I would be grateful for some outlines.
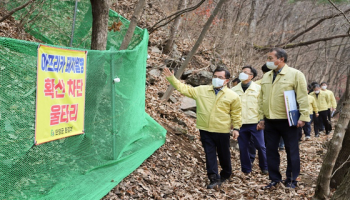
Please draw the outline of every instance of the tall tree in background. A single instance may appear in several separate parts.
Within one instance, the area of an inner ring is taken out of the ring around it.
[[[106,50],[108,31],[108,18],[109,14],[110,2],[109,0],[90,0],[92,8],[92,13],[93,19],[92,30],[91,45],[91,49],[94,50]]]
[[[139,0],[137,5],[131,18],[131,22],[130,23],[127,31],[125,36],[124,37],[123,41],[120,47],[120,50],[128,49],[127,48],[131,40],[135,29],[137,24],[138,20],[140,17],[145,6],[146,0]]]
[[[214,10],[207,21],[203,28],[201,33],[196,42],[194,46],[186,58],[186,59],[179,69],[176,73],[175,77],[178,78],[181,76],[188,65],[190,61],[198,49],[203,40],[215,17],[218,13],[222,6],[227,0],[220,0],[217,4]],[[170,84],[162,98],[162,100],[166,100],[165,101],[169,99],[174,89]]]
[[[164,48],[163,51],[164,54],[168,54],[172,52],[175,37],[181,23],[182,18],[181,16],[177,16],[172,26],[171,26],[169,38],[166,43]],[[177,10],[181,10],[186,7],[187,4],[187,0],[180,0],[178,5]]]
[[[315,200],[319,200],[328,199],[330,192],[330,182],[335,162],[337,158],[342,147],[342,144],[344,137],[347,126],[348,127],[350,119],[350,71],[348,70],[347,86],[346,89],[344,107],[334,131],[333,137],[331,140],[325,156],[323,162],[318,178],[314,197],[312,198]]]

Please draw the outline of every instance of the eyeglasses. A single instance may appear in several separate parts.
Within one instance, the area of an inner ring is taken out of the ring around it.
[[[213,75],[213,78],[218,78],[222,80],[223,80],[227,79],[225,77]]]

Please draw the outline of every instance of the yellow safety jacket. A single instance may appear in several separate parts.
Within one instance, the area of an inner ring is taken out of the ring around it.
[[[329,101],[328,108],[335,108],[337,107],[337,103],[333,92],[330,90],[325,89],[327,90],[322,90],[322,91],[327,93],[329,97]]]
[[[287,119],[287,115],[286,110],[284,96],[284,91],[294,90],[296,94],[296,99],[299,105],[300,116],[299,120],[307,122],[311,121],[310,120],[309,111],[309,107],[307,90],[307,86],[304,74],[298,70],[292,68],[285,64],[280,73],[276,77],[275,81],[273,83],[273,76],[274,70],[265,73],[261,81],[261,92],[259,100],[259,109],[260,119],[263,119],[265,117],[268,119]]]
[[[317,97],[315,92],[311,92],[310,95],[316,100],[317,104],[318,112],[328,110],[329,100],[329,95],[324,91],[320,90],[320,92]]]
[[[314,111],[317,115],[318,112],[317,103],[314,97],[310,95],[308,95],[309,107],[309,113],[310,115],[313,114]]]
[[[252,81],[250,85],[246,90],[245,93],[242,88],[242,83],[241,83],[230,89],[232,90],[240,96],[242,107],[242,124],[257,124],[259,121],[259,104],[258,102],[261,89],[260,85],[259,85]]]
[[[258,79],[260,80],[255,81],[256,84],[261,85],[261,80],[263,79]]]
[[[231,129],[231,125],[233,125],[233,128],[239,130],[242,125],[241,112],[241,104],[239,96],[231,90],[224,86],[216,96],[214,89],[212,85],[206,85],[195,87],[193,87],[182,83],[172,75],[171,77],[167,77],[168,80],[174,88],[184,95],[195,100],[196,100],[197,112],[197,121],[196,125],[198,129],[205,130],[209,132],[224,133],[229,133]]]

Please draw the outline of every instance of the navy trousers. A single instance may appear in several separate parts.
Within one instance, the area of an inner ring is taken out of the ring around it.
[[[309,136],[310,138],[311,134],[310,135],[311,131],[311,123],[312,121],[308,122],[305,122],[305,124],[302,128],[298,128],[299,140],[301,140],[302,136],[302,129],[304,132],[305,136]],[[310,119],[314,118],[313,117],[312,113],[310,116]]]
[[[331,125],[329,124],[327,119],[328,115],[328,110],[324,110],[326,111],[319,111],[319,117],[314,116],[314,125],[315,135],[318,135],[319,133],[320,128],[323,124],[324,126],[326,131],[326,135],[327,133],[328,135],[331,130]]]
[[[285,145],[285,150],[287,154],[287,159],[286,182],[292,182],[296,184],[296,180],[299,175],[300,171],[300,162],[299,147],[298,142],[299,138],[296,126],[290,127],[287,119],[277,119],[273,120],[265,119],[265,132],[266,149],[267,161],[268,165],[269,177],[271,181],[278,182],[282,181],[282,177],[280,173],[280,155],[278,149],[281,137],[282,137]]]
[[[254,144],[254,145],[257,150],[258,150],[259,160],[259,165],[261,170],[267,170],[266,151],[265,143],[264,138],[263,132],[262,130],[258,131],[256,128],[258,124],[243,124],[240,130],[240,134],[238,138],[238,140],[240,152],[241,168],[242,172],[246,173],[250,173],[252,170],[252,163],[250,157],[250,145],[252,139]]]
[[[202,145],[204,149],[206,158],[206,166],[208,178],[211,175],[216,174],[217,179],[222,178],[229,178],[232,173],[231,159],[230,150],[230,133],[217,133],[209,132],[204,130],[200,130],[200,134]],[[218,169],[217,156],[218,154],[219,161],[222,169],[219,176]]]

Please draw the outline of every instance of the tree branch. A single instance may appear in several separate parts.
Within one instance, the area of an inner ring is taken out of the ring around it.
[[[206,0],[203,0],[196,5],[192,7],[187,8],[176,12],[171,15],[170,15],[167,17],[162,19],[156,23],[150,28],[148,30],[150,35],[152,33],[159,28],[164,26],[174,20],[179,16],[183,14],[194,10],[201,6],[205,1]],[[160,24],[162,21],[164,23]],[[165,21],[166,19],[167,21]]]
[[[334,4],[335,3],[330,0],[328,0],[333,6],[333,7],[341,13],[345,18],[349,24],[350,26],[350,21],[342,10],[341,10]],[[348,34],[350,34],[350,27],[348,30]]]
[[[292,43],[283,45],[267,46],[262,46],[254,45],[254,49],[261,51],[267,50],[272,48],[275,47],[281,47],[285,49],[288,49],[297,47],[301,46],[305,46],[319,42],[324,41],[326,41],[339,38],[350,37],[349,33],[344,35],[337,35],[329,37],[323,38],[321,38],[304,42],[296,43]]]
[[[318,20],[317,22],[308,28],[292,37],[293,38],[287,39],[289,40],[281,44],[280,44],[276,46],[281,46],[286,45],[286,44],[291,42],[298,38],[302,35],[308,32],[320,24],[324,21],[328,19],[329,19],[340,16],[341,15],[343,14],[341,13],[337,13],[339,14],[330,15]],[[343,12],[346,13],[350,11],[350,8],[346,10]]]
[[[22,9],[26,7],[26,6],[35,1],[36,0],[29,0],[28,2],[18,7],[17,7],[11,11],[6,15],[2,18],[1,17],[0,22],[2,22],[12,15],[13,13],[17,12],[17,11]]]

